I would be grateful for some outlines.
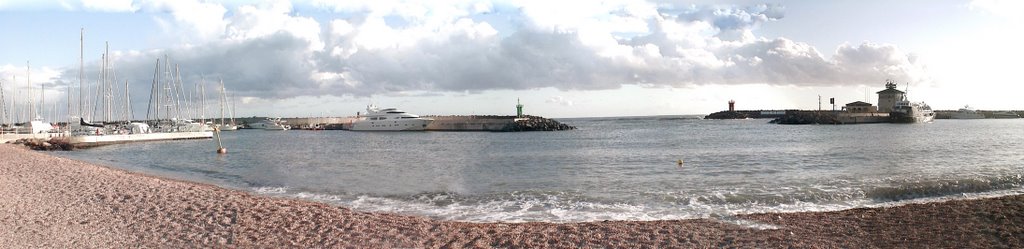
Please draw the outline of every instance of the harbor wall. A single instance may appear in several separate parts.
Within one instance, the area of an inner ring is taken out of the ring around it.
[[[424,130],[431,131],[490,131],[494,132],[513,131],[536,131],[569,130],[576,128],[560,123],[554,120],[536,116],[526,116],[520,119],[515,116],[483,115],[428,115],[422,117],[434,119]],[[281,118],[289,125],[296,129],[303,129],[315,127],[328,130],[345,130],[350,129],[351,123],[355,121],[357,117],[314,117],[310,118]],[[263,121],[266,117],[252,117],[248,118],[236,118],[236,123],[243,125]]]
[[[778,118],[784,116],[787,111],[794,111],[792,110],[740,110],[736,111],[721,111],[710,114],[704,117],[706,119],[749,119],[774,118]]]
[[[424,129],[430,131],[504,131],[512,126],[516,116],[482,116],[472,115],[470,116],[425,116],[434,120]]]
[[[877,123],[886,123],[890,122],[889,114],[882,112],[872,112],[852,113],[844,111],[815,111],[791,110],[786,112],[783,116],[772,120],[771,123],[784,124],[854,124]]]

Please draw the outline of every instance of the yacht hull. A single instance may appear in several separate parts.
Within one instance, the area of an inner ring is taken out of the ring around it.
[[[388,121],[390,120],[378,121],[361,120],[353,122],[352,126],[350,130],[355,131],[422,131],[433,121],[428,119],[407,119],[409,120]]]
[[[891,112],[890,115],[890,122],[895,123],[923,123],[932,122],[934,119],[934,113],[930,113],[924,114],[920,113],[914,114],[908,114],[900,112]]]

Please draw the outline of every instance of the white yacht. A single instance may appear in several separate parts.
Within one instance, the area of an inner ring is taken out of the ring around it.
[[[288,125],[283,124],[287,121],[280,120],[282,119],[278,117],[279,118],[267,118],[263,121],[248,125],[253,129],[274,130],[288,130],[292,128]]]
[[[957,112],[953,113],[950,115],[950,119],[984,119],[985,117],[983,114],[972,108],[968,106],[963,107],[965,108],[960,108]]]
[[[1014,118],[1020,118],[1020,117],[1017,113],[1009,111],[995,111],[991,113],[991,118],[999,119]]]
[[[373,105],[367,106],[367,113],[361,116],[355,121],[352,122],[351,130],[356,131],[422,131],[434,120],[427,118],[419,117],[418,115],[412,114],[393,108],[386,108],[380,109]]]

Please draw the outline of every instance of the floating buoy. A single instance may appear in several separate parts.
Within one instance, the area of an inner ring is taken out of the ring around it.
[[[683,160],[679,159],[678,161],[677,159],[677,165],[678,167],[682,167],[684,163],[683,164]]]
[[[219,130],[220,131],[219,127],[214,127],[214,130],[216,137],[218,145],[217,153],[220,154],[226,154],[227,152],[226,148],[223,147],[221,141],[220,134]]]

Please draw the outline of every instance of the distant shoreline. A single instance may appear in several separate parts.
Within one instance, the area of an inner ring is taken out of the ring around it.
[[[360,212],[346,208],[304,200],[270,197],[204,184],[151,176],[53,156],[8,144],[1,144],[0,151],[0,187],[0,244],[15,248],[36,247],[301,247],[309,248],[358,247],[462,248],[467,247],[540,248],[699,247],[884,247],[930,247],[959,248],[1024,247],[1024,195],[903,205],[895,207],[861,208],[831,212],[749,214],[715,219],[656,221],[617,221],[574,223],[476,223],[445,221],[393,214]]]

